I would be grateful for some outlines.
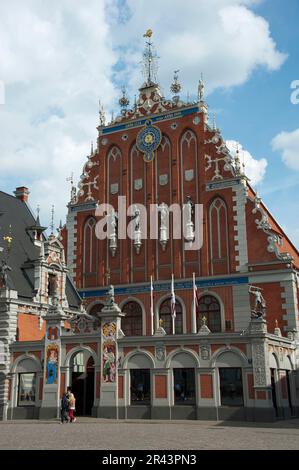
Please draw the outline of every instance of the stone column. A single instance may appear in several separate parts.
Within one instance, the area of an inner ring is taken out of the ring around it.
[[[266,338],[267,328],[267,324],[263,317],[258,318],[252,318],[249,325],[249,335],[252,336],[251,342],[252,354],[252,362],[254,381],[255,404],[255,408],[254,412],[256,421],[267,421],[275,419],[275,414],[272,399],[271,382],[269,362],[268,346]]]
[[[52,306],[50,306],[47,315],[45,316],[46,326],[45,344],[44,363],[44,377],[43,396],[40,411],[40,419],[58,418],[60,413],[60,385],[61,353],[61,333],[62,327],[66,318],[63,311],[59,305],[57,297],[54,297]]]
[[[108,299],[105,306],[99,314],[101,325],[101,346],[100,357],[101,361],[100,386],[100,396],[99,405],[97,411],[97,417],[119,419],[118,396],[118,365],[119,359],[117,339],[124,336],[121,330],[121,319],[124,315],[122,314],[120,309],[114,300],[114,287],[110,286],[108,295]]]
[[[18,305],[17,300],[18,298],[17,291],[11,290],[3,287],[0,291],[0,420],[7,420],[7,412],[9,399],[8,395],[9,389],[9,380],[8,375],[10,370],[11,362],[10,345],[16,340],[17,328],[17,321]]]

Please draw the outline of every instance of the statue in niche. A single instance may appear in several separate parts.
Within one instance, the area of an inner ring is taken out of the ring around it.
[[[161,226],[160,226],[162,230],[165,229],[167,229],[168,215],[169,213],[167,203],[166,205],[163,201],[162,204],[159,206],[157,207],[160,209],[161,217]]]
[[[194,209],[194,205],[192,201],[190,196],[188,194],[186,203],[184,206],[184,218],[185,226],[184,228],[185,238],[188,242],[192,242],[193,241],[195,236],[194,229],[193,217]]]
[[[165,251],[167,242],[168,240],[168,231],[169,211],[168,206],[163,201],[158,207],[159,210],[161,215],[160,228],[160,241],[163,251]]]
[[[134,230],[136,232],[140,230],[140,208],[139,210],[137,206],[134,206],[134,221],[135,225]]]
[[[114,257],[117,249],[117,232],[116,234],[117,228],[117,224],[118,214],[113,207],[111,212],[107,214],[108,220],[108,227],[109,245],[110,250],[113,257]]]
[[[112,211],[108,214],[109,226],[110,231],[109,229],[110,236],[112,236],[116,234],[117,221],[118,215],[117,213],[113,208]]]

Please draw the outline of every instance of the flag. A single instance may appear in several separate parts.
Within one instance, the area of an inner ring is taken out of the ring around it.
[[[194,315],[196,319],[196,316],[199,316],[199,293],[198,289],[196,285],[195,278],[195,273],[193,273],[193,301]]]
[[[171,291],[171,314],[174,319],[176,316],[176,303],[174,287],[174,275],[172,274]]]

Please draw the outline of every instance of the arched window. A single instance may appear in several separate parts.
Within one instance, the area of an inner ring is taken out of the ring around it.
[[[126,303],[122,309],[122,312],[126,315],[122,319],[121,323],[123,332],[124,332],[125,336],[142,336],[142,308],[136,301],[131,301]]]
[[[199,305],[200,319],[205,317],[207,321],[207,325],[211,332],[221,332],[221,310],[219,302],[214,296],[210,295],[206,295],[201,297],[199,301]]]
[[[210,206],[209,213],[210,242],[211,274],[225,274],[229,272],[229,263],[228,240],[227,208],[224,202],[221,198],[216,198]]]
[[[96,223],[95,219],[91,217],[86,222],[84,227],[83,240],[83,269],[84,287],[92,286],[96,284],[97,263],[98,259],[98,242],[96,237],[95,230]]]
[[[159,318],[163,320],[163,327],[167,334],[170,335],[172,334],[172,326],[171,303],[171,299],[169,298],[164,300],[160,306],[159,314]],[[183,323],[182,306],[180,302],[176,299],[176,306],[175,329],[175,334],[183,334]]]

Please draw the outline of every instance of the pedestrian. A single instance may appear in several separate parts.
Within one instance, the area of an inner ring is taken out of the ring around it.
[[[71,387],[68,387],[67,390],[68,401],[69,405],[68,414],[69,418],[69,422],[72,423],[76,421],[76,417],[74,416],[75,410],[75,404],[76,400],[74,395],[72,392]]]
[[[67,394],[68,393],[64,393],[61,400],[61,423],[68,422],[68,418],[69,402]]]

